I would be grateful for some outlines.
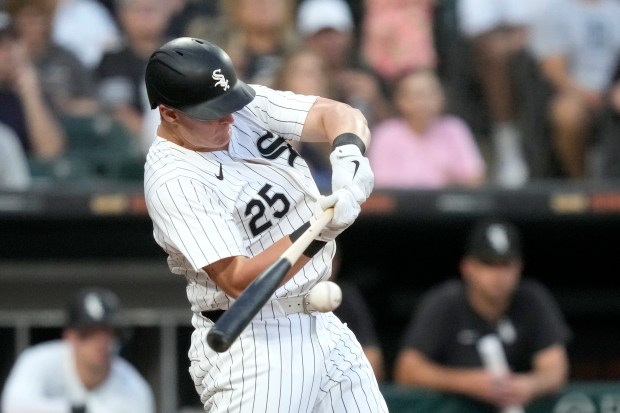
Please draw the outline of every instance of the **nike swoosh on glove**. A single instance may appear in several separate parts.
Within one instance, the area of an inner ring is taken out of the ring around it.
[[[328,196],[322,196],[317,203],[315,207],[313,221],[327,208],[334,207],[334,212],[331,220],[319,234],[316,239],[321,241],[328,242],[333,240],[341,233],[353,223],[358,216],[361,210],[360,206],[352,193],[347,189],[341,189]]]
[[[370,166],[369,160],[363,156],[359,148],[353,144],[347,144],[336,147],[330,155],[330,160],[332,167],[332,192],[335,193],[341,189],[348,189],[354,196],[356,201],[360,204],[364,202],[371,193],[374,186],[374,175]]]

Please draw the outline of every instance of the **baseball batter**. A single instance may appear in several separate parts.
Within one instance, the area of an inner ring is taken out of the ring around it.
[[[157,243],[167,252],[170,270],[187,278],[187,294],[193,313],[193,332],[189,354],[191,375],[206,412],[381,412],[388,411],[372,370],[354,334],[331,312],[305,312],[301,301],[314,285],[329,278],[336,236],[354,222],[374,183],[368,160],[363,155],[371,137],[362,113],[336,101],[314,96],[304,96],[245,83],[238,79],[228,55],[219,47],[201,39],[181,38],[168,42],[152,55],[146,69],[146,86],[151,107],[159,110],[161,121],[145,165],[145,195]],[[252,281],[278,258],[325,208],[334,206],[334,217],[290,271],[277,291],[227,351],[219,353],[210,348],[205,337],[214,323]],[[332,141],[333,193],[327,197],[320,194],[305,161],[295,151],[288,140]]]

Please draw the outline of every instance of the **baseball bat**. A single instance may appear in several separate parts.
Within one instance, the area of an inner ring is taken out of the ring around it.
[[[510,373],[510,371],[502,345],[498,337],[493,334],[488,334],[479,340],[477,347],[486,369],[496,376],[501,377]],[[501,413],[525,413],[523,406],[509,406],[501,410]]]
[[[207,335],[207,342],[212,349],[217,352],[222,352],[227,350],[277,289],[287,273],[319,233],[331,220],[333,216],[333,208],[327,208],[318,218],[275,262],[252,281],[233,303],[216,322]]]

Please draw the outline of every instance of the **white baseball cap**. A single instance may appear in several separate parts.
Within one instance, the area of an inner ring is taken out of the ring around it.
[[[354,26],[353,17],[349,6],[347,2],[343,0],[305,0],[299,5],[298,12],[297,23],[299,32],[305,36],[313,34],[325,29],[333,29],[337,31],[350,31]]]

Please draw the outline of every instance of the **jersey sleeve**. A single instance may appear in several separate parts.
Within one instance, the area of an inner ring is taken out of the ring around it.
[[[10,372],[1,395],[2,404],[0,410],[5,413],[29,412],[50,413],[68,413],[71,408],[70,401],[66,398],[48,396],[45,391],[47,384],[55,380],[60,380],[57,369],[50,363],[55,363],[58,354],[49,354],[39,349],[30,348],[21,353]]]
[[[437,286],[434,290],[430,290],[422,299],[414,311],[410,322],[405,331],[401,344],[401,349],[414,349],[421,352],[430,359],[437,359],[441,353],[447,332],[447,318],[450,314],[449,309],[449,305],[446,301],[444,294],[443,295]]]
[[[308,112],[318,98],[317,96],[301,95],[286,91],[278,91],[259,85],[251,85],[256,91],[256,97],[247,107],[264,125],[265,129],[273,132],[286,139],[299,141]]]
[[[165,240],[166,245],[161,245],[168,253],[171,248],[180,252],[196,271],[211,263],[230,256],[245,255],[242,246],[242,239],[233,217],[228,213],[222,203],[226,201],[220,198],[221,194],[216,193],[194,180],[187,178],[177,178],[161,185],[150,198],[149,202],[152,206],[152,218],[154,222],[155,239]]]
[[[572,337],[572,333],[564,317],[558,304],[548,289],[540,283],[532,280],[529,280],[523,284],[524,293],[530,296],[528,302],[529,312],[532,316],[533,327],[530,330],[529,336],[530,344],[535,352],[542,350],[552,345],[559,344],[566,344],[568,340]]]

